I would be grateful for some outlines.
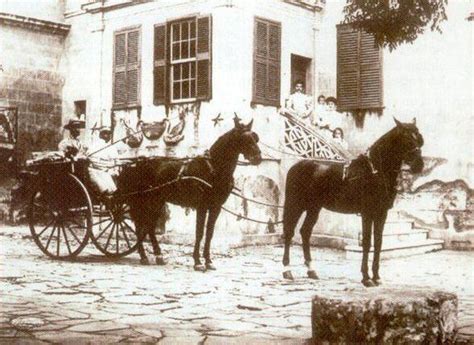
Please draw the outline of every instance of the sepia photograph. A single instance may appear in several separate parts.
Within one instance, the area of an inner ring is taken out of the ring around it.
[[[0,344],[167,344],[171,345],[474,344],[474,8],[474,0],[0,0]]]

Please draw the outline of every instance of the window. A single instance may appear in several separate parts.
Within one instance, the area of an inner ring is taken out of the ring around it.
[[[210,100],[211,94],[211,16],[206,16],[182,19],[155,26],[154,51],[154,101],[155,105],[200,100]]]
[[[367,110],[380,111],[383,109],[383,67],[382,62],[383,56],[382,49],[375,44],[374,37],[366,32],[352,29],[349,24],[337,25],[337,89],[338,109],[344,111],[363,111]]]
[[[139,48],[140,44],[140,33],[139,29],[135,28],[120,31],[115,33],[114,42],[114,75],[113,98],[113,105],[115,109],[120,108],[128,108],[140,106],[140,52]]]
[[[253,103],[275,106],[280,106],[280,78],[281,44],[281,24],[263,19],[259,18],[255,18],[254,29],[254,46],[253,69]]]

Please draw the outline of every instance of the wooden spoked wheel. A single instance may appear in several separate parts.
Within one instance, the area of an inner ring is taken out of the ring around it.
[[[86,188],[78,178],[70,173],[60,178],[52,177],[42,179],[35,187],[31,197],[28,212],[29,226],[33,239],[42,252],[55,259],[68,259],[76,257],[87,244],[92,226],[92,203]]]
[[[107,206],[102,203],[94,206],[93,223],[93,227],[91,235],[91,239],[97,249],[107,256],[114,258],[122,257],[128,255],[137,249],[138,241],[138,236],[133,222],[130,217],[129,211],[129,207],[126,203],[118,201],[113,201]]]

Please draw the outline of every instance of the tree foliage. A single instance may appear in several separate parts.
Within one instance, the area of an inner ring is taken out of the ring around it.
[[[431,30],[441,32],[440,24],[447,19],[446,8],[448,0],[346,0],[346,4],[343,11],[345,17],[343,23],[351,23],[355,28],[362,29],[373,34],[378,45],[387,47],[391,50],[403,43],[412,43],[429,26]]]

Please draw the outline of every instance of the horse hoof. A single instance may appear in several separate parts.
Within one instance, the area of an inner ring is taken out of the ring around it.
[[[364,286],[367,287],[372,287],[376,286],[374,282],[370,279],[364,279],[361,281]]]
[[[157,265],[166,265],[166,261],[162,255],[159,255],[155,257],[155,261]]]
[[[148,265],[150,264],[148,258],[141,258],[140,260],[140,264],[143,265]]]
[[[209,270],[216,270],[216,266],[212,263],[206,263],[206,269]]]
[[[377,286],[382,285],[382,280],[379,278],[376,278],[372,279],[372,280],[376,287]]]
[[[288,271],[284,271],[283,274],[283,278],[289,280],[294,280],[294,278],[291,271],[289,269]]]
[[[195,271],[204,272],[206,271],[206,267],[202,264],[196,264],[195,266],[194,264],[194,269]]]
[[[317,274],[314,270],[308,270],[307,273],[308,278],[316,280],[320,279],[319,278]]]

